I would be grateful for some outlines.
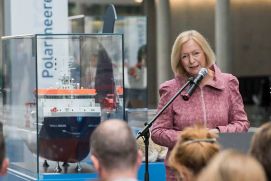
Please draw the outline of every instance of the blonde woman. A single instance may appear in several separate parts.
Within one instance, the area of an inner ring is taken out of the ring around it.
[[[242,98],[239,91],[239,84],[237,78],[231,74],[223,73],[221,71],[215,63],[215,57],[214,53],[206,39],[198,32],[194,30],[190,30],[181,33],[176,39],[172,49],[171,58],[171,66],[175,76],[172,80],[167,81],[161,84],[159,90],[160,98],[157,110],[160,111],[163,107],[189,79],[191,77],[195,77],[203,67],[204,68],[208,69],[208,75],[203,78],[198,87],[188,101],[183,100],[179,95],[160,116],[153,125],[151,132],[152,139],[155,143],[168,148],[169,154],[176,142],[178,134],[185,128],[194,125],[197,121],[202,120],[201,123],[212,132],[216,133],[221,132],[246,132],[250,126],[245,112]],[[174,180],[174,175],[167,166],[167,160],[165,165],[166,165],[167,180]]]

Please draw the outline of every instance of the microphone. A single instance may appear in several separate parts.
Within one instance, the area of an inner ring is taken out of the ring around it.
[[[186,92],[187,93],[182,94],[182,96],[183,100],[188,101],[191,96],[204,77],[207,75],[208,71],[206,68],[201,68],[198,74],[191,82],[192,83]]]

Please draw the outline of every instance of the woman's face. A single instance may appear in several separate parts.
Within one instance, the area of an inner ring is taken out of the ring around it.
[[[207,64],[205,55],[202,49],[201,48],[194,40],[190,39],[190,40],[183,44],[182,48],[181,49],[181,53],[180,62],[186,72],[189,76],[193,76],[197,75],[200,69],[207,66],[205,65]]]

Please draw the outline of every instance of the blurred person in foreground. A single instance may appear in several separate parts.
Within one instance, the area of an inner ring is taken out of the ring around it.
[[[239,91],[239,83],[236,77],[230,74],[221,72],[221,71],[215,63],[215,57],[214,53],[206,39],[198,32],[194,30],[191,30],[180,33],[174,43],[171,55],[171,66],[175,76],[174,78],[161,84],[159,90],[160,98],[157,109],[159,112],[166,104],[191,77],[196,77],[202,68],[206,68],[208,73],[199,84],[198,87],[188,101],[186,101],[180,96],[176,98],[154,123],[151,130],[152,140],[157,144],[168,147],[168,155],[175,144],[179,133],[185,128],[193,125],[201,120],[201,123],[212,132],[216,133],[235,132],[246,132],[250,125],[245,112],[242,98]],[[167,159],[165,160],[167,180],[175,180],[174,174],[167,166]]]
[[[178,181],[194,181],[196,177],[199,173],[208,163],[219,151],[220,147],[216,140],[217,134],[208,132],[208,129],[204,128],[199,125],[195,125],[197,126],[187,128],[180,134],[179,138],[170,155],[168,163],[170,167],[174,169],[176,172],[175,174]]]
[[[3,125],[1,121],[0,124],[0,176],[2,176],[6,175],[9,164],[9,161],[6,157],[5,142],[3,132]]]
[[[91,154],[91,158],[92,162],[100,177],[100,181],[137,181],[137,172],[140,165],[141,164],[142,154],[137,147],[136,140],[133,135],[132,131],[126,122],[121,120],[112,119],[102,122],[94,131],[91,136],[90,145]]]
[[[263,168],[259,162],[251,156],[234,150],[225,150],[216,155],[210,162],[208,166],[202,170],[202,171],[199,175],[197,180],[200,181],[266,181],[266,177]]]
[[[271,180],[271,122],[268,122],[259,127],[256,132],[253,136],[250,148],[249,153],[254,157],[261,163],[264,168],[268,180]]]

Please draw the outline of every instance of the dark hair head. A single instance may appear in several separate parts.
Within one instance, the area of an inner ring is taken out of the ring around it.
[[[109,120],[103,122],[96,128],[91,136],[90,143],[91,154],[95,156],[99,161],[102,167],[103,167],[107,170],[123,169],[127,169],[131,168],[135,166],[137,161],[137,146],[136,141],[131,130],[126,122],[121,120]]]
[[[256,132],[253,137],[251,146],[249,152],[261,163],[264,168],[265,171],[269,181],[270,180],[271,180],[271,139],[271,122],[270,122],[263,124]]]

